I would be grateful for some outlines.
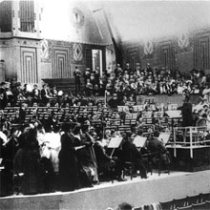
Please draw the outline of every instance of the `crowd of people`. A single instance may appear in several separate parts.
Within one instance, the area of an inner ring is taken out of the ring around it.
[[[95,71],[91,71],[89,67],[86,69],[84,74],[85,88],[88,94],[99,91],[97,90],[101,89],[103,93],[105,90],[110,94],[116,92],[131,99],[138,95],[146,95],[165,94],[170,95],[177,94],[181,94],[186,91],[192,93],[197,94],[201,93],[206,86],[207,82],[207,78],[204,72],[193,69],[190,73],[190,75],[183,74],[178,71],[172,71],[168,69],[162,68],[152,68],[148,62],[146,68],[141,68],[140,64],[137,62],[135,69],[131,68],[128,62],[123,69],[118,63],[116,68],[112,71],[105,71],[100,78],[99,69]]]
[[[114,70],[110,70],[104,71],[101,76],[99,68],[92,70],[87,67],[83,73],[77,66],[74,71],[75,87],[75,91],[67,91],[59,90],[54,86],[50,87],[46,84],[42,84],[42,88],[35,84],[32,86],[29,84],[22,84],[13,80],[9,83],[3,81],[0,85],[0,109],[2,109],[9,104],[15,106],[20,101],[26,101],[32,106],[34,102],[44,106],[47,104],[61,106],[65,106],[81,105],[75,100],[78,96],[82,96],[87,98],[95,96],[102,96],[107,98],[113,95],[117,95],[118,99],[117,103],[122,105],[129,103],[132,105],[136,104],[138,94],[139,95],[148,95],[165,94],[169,95],[178,94],[196,94],[205,95],[205,97],[209,99],[210,89],[207,77],[203,71],[199,71],[195,69],[192,70],[189,75],[184,75],[178,71],[167,70],[163,68],[159,69],[151,67],[149,63],[147,64],[146,68],[141,68],[140,64],[137,63],[135,69],[130,68],[129,62],[123,69],[118,63]]]
[[[1,195],[20,194],[18,193],[29,194],[58,191],[70,191],[84,187],[90,187],[104,179],[116,179],[120,181],[124,181],[123,173],[128,162],[132,163],[134,172],[143,178],[147,178],[148,166],[148,159],[143,155],[151,153],[158,155],[154,157],[153,162],[161,161],[161,165],[166,165],[170,162],[167,155],[168,153],[163,143],[158,139],[159,133],[158,122],[154,122],[154,130],[149,129],[145,147],[140,150],[133,143],[134,137],[142,135],[143,115],[139,112],[136,119],[136,124],[131,127],[131,131],[128,132],[116,130],[104,130],[103,125],[97,126],[90,123],[94,116],[81,117],[72,115],[68,122],[58,123],[52,116],[44,123],[38,120],[25,123],[25,119],[20,117],[22,120],[19,126],[15,126],[7,121],[1,120],[0,126],[0,159],[1,189]],[[102,95],[106,92],[105,97],[111,96],[105,103],[105,108],[107,109],[106,105],[113,110],[114,119],[125,119],[125,115],[116,111],[117,106],[122,105],[129,105],[132,114],[132,106],[136,104],[136,96],[140,94],[152,95],[155,94],[166,94],[171,95],[175,93],[185,94],[186,102],[181,106],[184,126],[191,126],[193,122],[193,110],[199,120],[203,122],[199,117],[207,115],[209,108],[204,102],[208,101],[209,88],[208,88],[206,76],[200,72],[195,70],[191,71],[191,77],[188,81],[179,73],[174,74],[170,71],[155,70],[151,68],[149,64],[143,70],[138,63],[135,70],[132,70],[127,63],[125,70],[118,65],[116,69],[112,72],[106,72],[100,77],[99,69],[93,72],[87,68],[83,76],[77,67],[75,73],[75,85],[76,95],[70,94],[44,84],[41,91],[36,84],[33,87],[27,84],[22,88],[20,83],[13,81],[9,84],[5,82],[1,82],[0,93],[0,110],[4,110],[8,106],[17,106],[18,102],[28,103],[28,106],[38,106],[48,107],[52,106],[61,108],[70,107],[93,106],[104,107],[102,103],[95,100],[93,96]],[[189,97],[192,93],[203,95],[203,101],[194,108],[188,101]],[[111,139],[118,137],[122,139],[120,146],[113,152],[108,146]],[[81,81],[82,76],[85,82],[85,88],[82,92]],[[24,115],[24,108],[21,104],[19,113]],[[149,107],[145,104],[145,110]]]
[[[84,187],[91,187],[103,180],[113,180],[124,181],[125,177],[123,175],[127,162],[131,162],[133,166],[134,174],[138,174],[143,178],[147,178],[148,169],[146,164],[147,160],[143,159],[142,155],[146,154],[147,150],[158,154],[163,160],[163,165],[167,159],[164,159],[167,152],[166,148],[158,139],[159,132],[155,131],[153,136],[151,132],[146,147],[140,151],[133,143],[134,138],[139,135],[142,135],[142,131],[134,128],[131,132],[120,132],[117,130],[106,130],[105,134],[101,129],[96,129],[87,120],[82,124],[77,122],[65,123],[60,125],[54,124],[47,124],[44,126],[40,123],[36,122],[22,125],[18,127],[3,123],[1,126],[0,137],[0,158],[1,162],[0,166],[1,180],[1,196],[16,194],[30,194],[59,191],[70,191]],[[113,156],[112,149],[108,147],[110,140],[117,137],[122,138],[122,142],[119,147],[115,151]]]
[[[23,87],[20,82],[3,82],[1,83],[0,84],[0,110],[3,110],[5,107],[10,106],[19,106],[19,105],[24,103],[31,107],[34,106],[60,107],[83,106],[91,106],[96,105],[97,101],[96,101],[94,96],[87,97],[86,95],[81,93],[76,95],[69,91],[58,90],[55,86],[51,87],[44,83],[41,89],[35,83],[34,85],[26,84]]]

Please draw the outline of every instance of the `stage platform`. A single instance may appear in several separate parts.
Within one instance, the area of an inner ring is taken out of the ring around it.
[[[175,149],[172,144],[171,148],[170,146],[167,146],[167,148],[171,155],[173,166],[172,165],[172,170],[174,169],[182,171],[194,172],[196,171],[209,170],[210,168],[210,146],[201,146],[203,145],[189,147],[189,146],[184,147],[184,146],[177,147],[180,145],[178,145]]]
[[[65,193],[59,192],[47,194],[42,194],[30,196],[13,196],[0,198],[0,209],[5,210],[52,210],[56,209],[88,210],[105,210],[109,208],[115,209],[121,202],[127,202],[137,207],[144,205],[161,202],[166,202],[176,198],[177,199],[183,198],[187,196],[194,196],[203,193],[210,193],[210,170],[206,171],[196,172],[193,173],[187,172],[171,172],[169,175],[163,172],[160,176],[156,173],[153,173],[153,175],[149,175],[148,179],[142,179],[139,177],[123,182],[113,182],[102,183],[92,188],[87,188]]]

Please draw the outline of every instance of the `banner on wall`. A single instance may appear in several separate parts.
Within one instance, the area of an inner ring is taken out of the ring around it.
[[[45,39],[41,41],[41,56],[43,59],[47,59],[49,55],[49,52],[48,41]]]
[[[147,56],[151,55],[153,53],[154,49],[154,47],[152,41],[149,40],[145,42],[144,45],[144,54]]]
[[[82,44],[78,43],[74,43],[73,46],[73,57],[74,61],[82,61],[83,57],[83,55]]]
[[[182,49],[187,48],[189,45],[189,38],[187,34],[188,33],[182,33],[178,38],[178,46]]]

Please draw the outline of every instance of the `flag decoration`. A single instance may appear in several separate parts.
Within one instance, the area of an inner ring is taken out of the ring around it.
[[[147,55],[151,55],[153,53],[154,49],[152,41],[146,41],[144,45],[144,54]]]
[[[83,57],[82,46],[80,43],[74,43],[73,46],[73,57],[74,61],[82,61]]]
[[[178,46],[182,49],[187,48],[189,45],[189,38],[187,34],[186,33],[182,33],[178,38]]]

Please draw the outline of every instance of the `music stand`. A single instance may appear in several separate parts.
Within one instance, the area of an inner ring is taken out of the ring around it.
[[[170,138],[171,133],[169,132],[164,132],[160,133],[160,134],[158,138],[159,142],[160,140],[165,146],[167,144]]]
[[[1,130],[0,133],[0,139],[2,139],[4,144],[8,141],[7,137]]]
[[[117,109],[118,107],[118,112],[122,112],[123,110],[123,106],[118,106]]]
[[[137,148],[141,148],[144,147],[147,139],[147,137],[140,136],[136,136],[133,141],[133,143]]]
[[[166,113],[169,117],[170,118],[181,118],[181,111],[179,110],[173,110],[169,111],[166,111]]]
[[[123,138],[121,136],[117,136],[112,138],[111,139],[108,145],[108,148],[112,149],[111,155],[110,156],[112,157],[114,153],[115,149],[119,148],[119,147],[121,143]]]

